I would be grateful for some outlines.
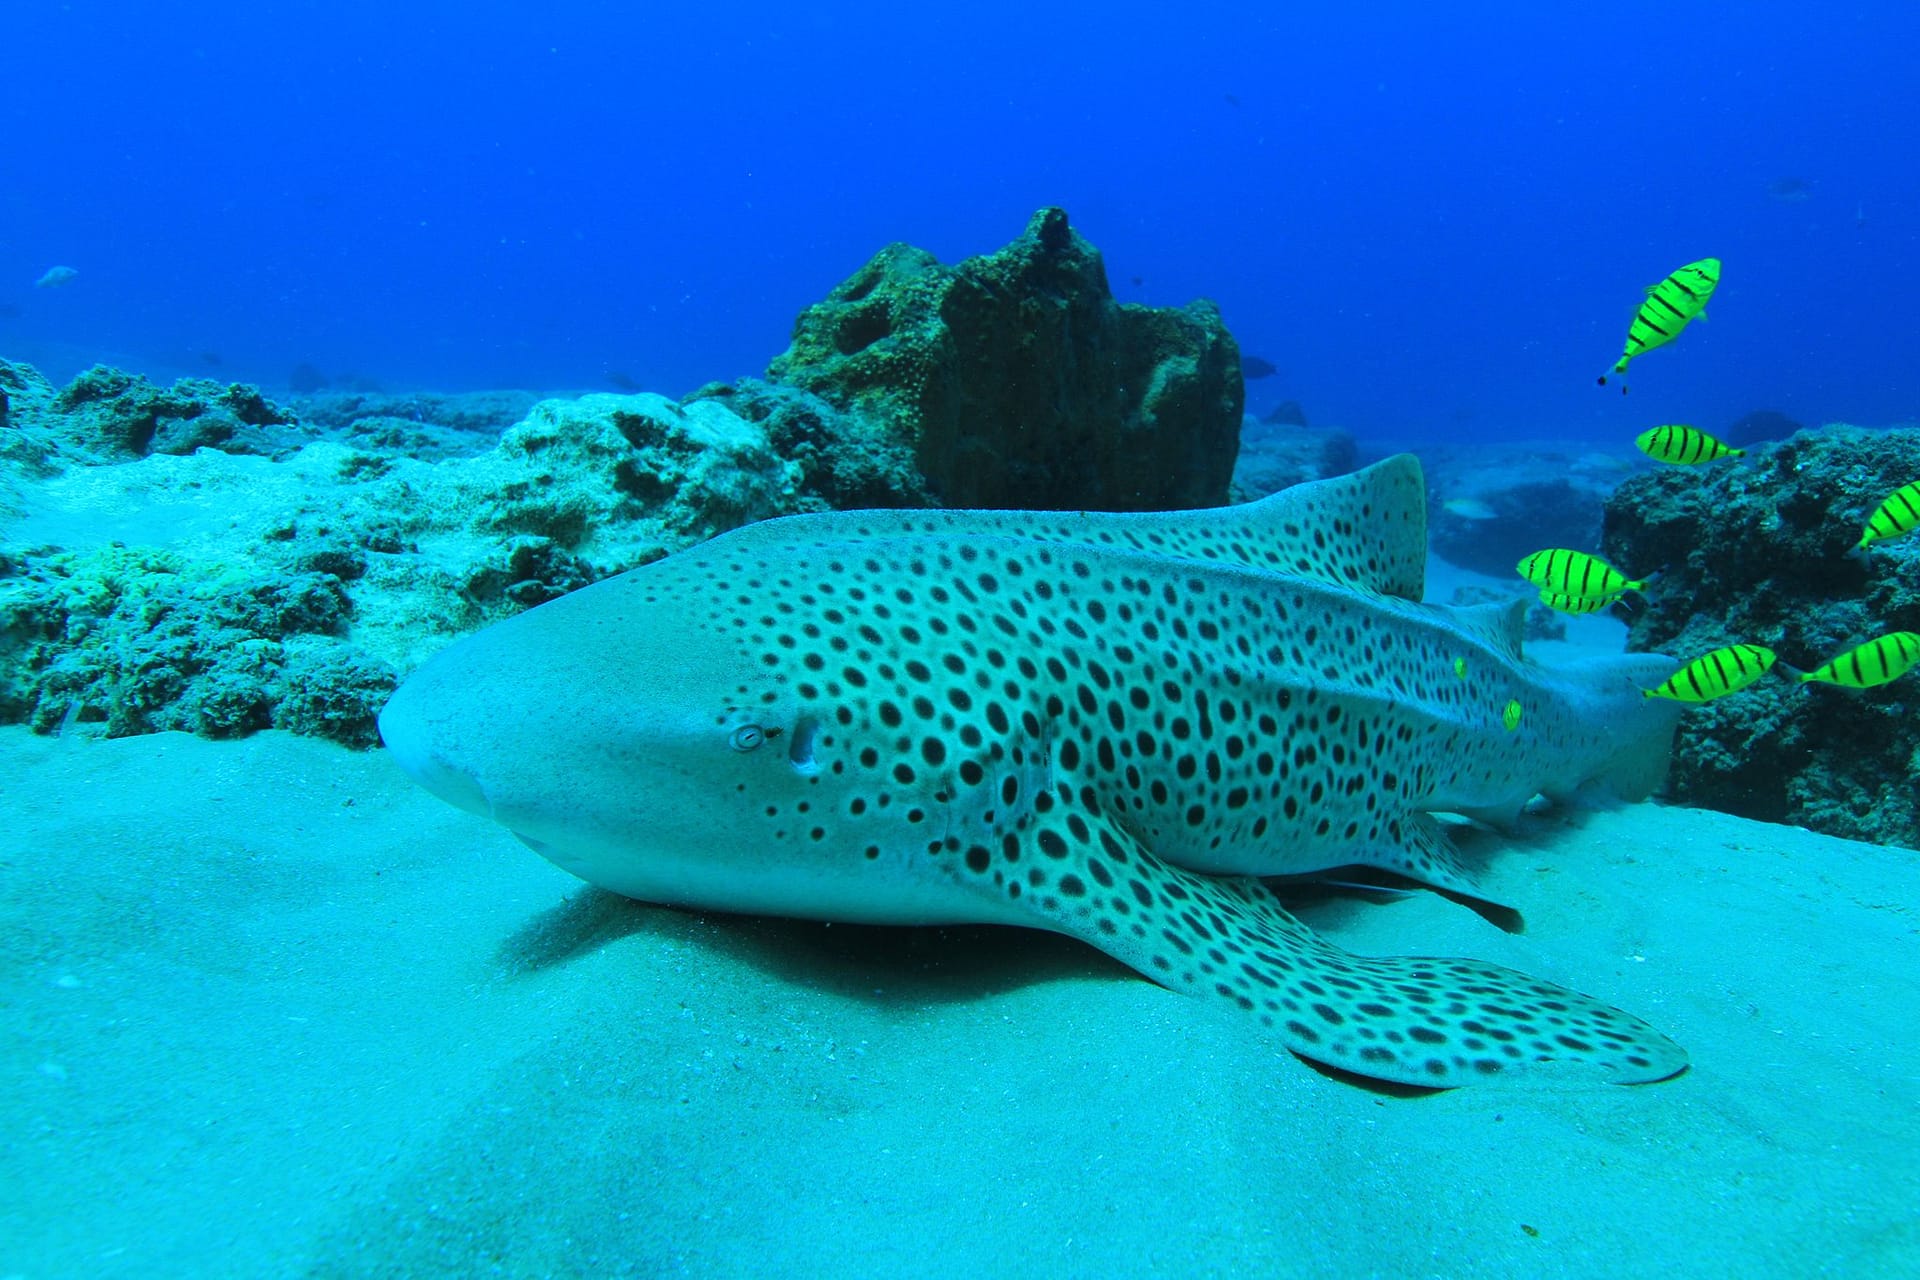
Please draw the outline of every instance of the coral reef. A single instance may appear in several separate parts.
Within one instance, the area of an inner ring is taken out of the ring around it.
[[[186,454],[204,446],[232,453],[286,456],[306,441],[292,414],[266,400],[256,388],[239,384],[224,385],[205,379],[180,379],[170,388],[160,388],[142,376],[103,366],[96,366],[76,378],[54,398],[53,407],[64,416],[66,433],[73,444],[113,460],[154,453]]]
[[[747,421],[764,426],[770,448],[798,467],[802,510],[932,506],[937,505],[912,451],[884,420],[840,408],[818,395],[798,387],[775,385],[752,377],[705,385],[682,401],[690,407],[700,401],[716,401]]]
[[[1646,592],[1650,604],[1631,623],[1630,648],[1666,651],[1683,661],[1726,644],[1748,640],[1774,649],[1784,663],[1809,670],[1855,644],[1893,630],[1920,630],[1920,536],[1883,544],[1866,557],[1848,557],[1868,515],[1889,492],[1920,475],[1920,430],[1872,431],[1836,426],[1803,432],[1711,469],[1666,468],[1623,483],[1607,506],[1602,554],[1635,575],[1660,571]],[[1920,677],[1912,676],[1861,693],[1771,676],[1737,695],[1690,710],[1681,728],[1670,787],[1677,798],[1753,818],[1797,824],[1839,836],[1920,847],[1920,715]]]
[[[0,497],[32,487],[34,501],[0,503],[0,720],[26,720],[44,732],[96,726],[111,736],[176,728],[218,737],[273,725],[368,746],[375,714],[397,677],[451,637],[739,524],[800,509],[799,468],[771,450],[764,429],[711,400],[682,405],[657,394],[543,402],[481,453],[437,463],[320,439],[277,461],[207,449],[183,457],[157,452],[111,464],[64,442],[96,425],[73,426],[59,399],[32,371],[7,365],[4,375],[37,416],[35,426],[0,430]]]
[[[343,645],[349,608],[341,579],[331,574],[263,572],[151,550],[104,547],[89,552],[30,558],[0,580],[0,720],[26,720],[45,733],[98,722],[111,737],[176,728],[209,736],[230,736],[273,725],[320,732],[354,745],[374,744],[374,718],[394,684],[394,672]],[[316,724],[315,702],[324,703],[326,723]]]
[[[1179,310],[1115,303],[1100,254],[1069,227],[1064,211],[1048,208],[1034,215],[1022,237],[998,252],[946,266],[921,249],[892,244],[797,319],[791,347],[768,367],[768,382],[804,389],[865,420],[910,451],[930,493],[943,505],[1138,510],[1223,504],[1232,474],[1244,400],[1238,349],[1212,304],[1201,300]]]

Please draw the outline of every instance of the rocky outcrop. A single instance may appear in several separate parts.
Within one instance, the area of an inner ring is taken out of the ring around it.
[[[796,321],[791,347],[768,367],[768,382],[803,389],[865,421],[881,443],[910,454],[932,499],[944,505],[1135,510],[1218,505],[1228,500],[1244,400],[1238,349],[1212,304],[1201,300],[1178,309],[1119,304],[1113,300],[1100,254],[1069,226],[1063,210],[1037,212],[1022,237],[998,252],[948,266],[909,244],[890,245]]]
[[[800,509],[798,468],[772,451],[764,430],[711,400],[683,406],[660,395],[602,396],[542,403],[480,454],[438,463],[321,439],[277,461],[211,449],[102,464],[55,447],[71,430],[49,396],[41,425],[0,432],[0,497],[32,485],[32,503],[0,503],[0,720],[31,722],[36,728],[125,735],[173,728],[219,737],[275,726],[371,746],[375,716],[398,676],[452,637],[738,525]]]
[[[152,453],[186,454],[204,446],[232,453],[285,456],[306,441],[293,414],[267,400],[256,388],[242,384],[222,384],[204,379],[180,379],[170,388],[161,388],[141,376],[105,366],[96,366],[77,377],[54,398],[53,407],[63,416],[72,441],[109,459],[137,457]]]
[[[1920,476],[1920,430],[1869,431],[1839,426],[1804,432],[1712,468],[1665,468],[1627,481],[1607,505],[1603,551],[1610,562],[1634,574],[1659,573],[1631,625],[1630,648],[1667,652],[1684,661],[1726,644],[1751,641],[1774,649],[1782,662],[1809,670],[1857,644],[1893,630],[1920,630],[1920,535],[1876,545],[1866,557],[1848,557],[1869,515],[1891,491]],[[1845,837],[1920,847],[1920,672],[1861,693],[1772,675],[1736,695],[1688,711],[1680,730],[1670,790],[1683,800],[1762,820],[1788,822]]]

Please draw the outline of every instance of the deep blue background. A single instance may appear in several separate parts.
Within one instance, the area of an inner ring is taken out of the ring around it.
[[[0,352],[64,377],[95,359],[281,385],[299,360],[401,386],[604,387],[614,371],[668,393],[760,368],[785,345],[791,319],[889,240],[910,240],[949,260],[999,247],[1043,204],[1060,203],[1104,254],[1118,296],[1161,304],[1214,297],[1243,346],[1281,369],[1249,389],[1256,412],[1285,397],[1372,440],[1464,435],[1614,437],[1665,420],[1716,426],[1753,407],[1875,424],[1920,418],[1919,5],[1606,5],[1576,20],[1542,4],[1376,5],[1366,18],[1255,4],[968,4],[950,16],[892,2],[801,6],[635,4],[73,3],[11,10],[0,111]],[[1647,283],[1710,253],[1727,264],[1709,321],[1636,364],[1629,399],[1595,388]],[[82,272],[63,290],[30,287],[54,263]],[[1811,186],[1798,203],[1769,194],[1788,175]]]

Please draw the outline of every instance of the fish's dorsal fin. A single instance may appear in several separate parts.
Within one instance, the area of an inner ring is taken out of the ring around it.
[[[1526,617],[1531,602],[1522,598],[1456,608],[1452,615],[1458,630],[1471,635],[1503,655],[1517,661],[1522,659]]]
[[[1399,454],[1347,475],[1297,485],[1241,507],[1215,512],[1218,517],[1245,523],[1256,552],[1248,558],[1258,567],[1322,579],[1337,585],[1417,601],[1423,597],[1427,549],[1426,516],[1427,496],[1422,467],[1412,454]]]

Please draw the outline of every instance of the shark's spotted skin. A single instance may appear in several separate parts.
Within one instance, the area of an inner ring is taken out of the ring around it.
[[[1356,958],[1312,936],[1256,878],[1366,862],[1469,895],[1478,893],[1429,811],[1507,820],[1535,793],[1644,795],[1664,769],[1675,709],[1638,691],[1672,664],[1646,655],[1551,672],[1520,656],[1517,609],[1457,610],[1421,604],[1425,495],[1418,464],[1407,456],[1241,508],[1149,515],[998,512],[844,513],[765,522],[563,599],[458,643],[411,678],[383,714],[381,727],[401,764],[444,798],[494,816],[564,868],[624,894],[683,905],[891,922],[1000,921],[1048,927],[1084,938],[1173,989],[1222,998],[1301,1055],[1372,1077],[1447,1086],[1541,1059],[1595,1062],[1624,1082],[1664,1078],[1685,1066],[1682,1050],[1635,1018],[1553,985],[1476,961]]]

